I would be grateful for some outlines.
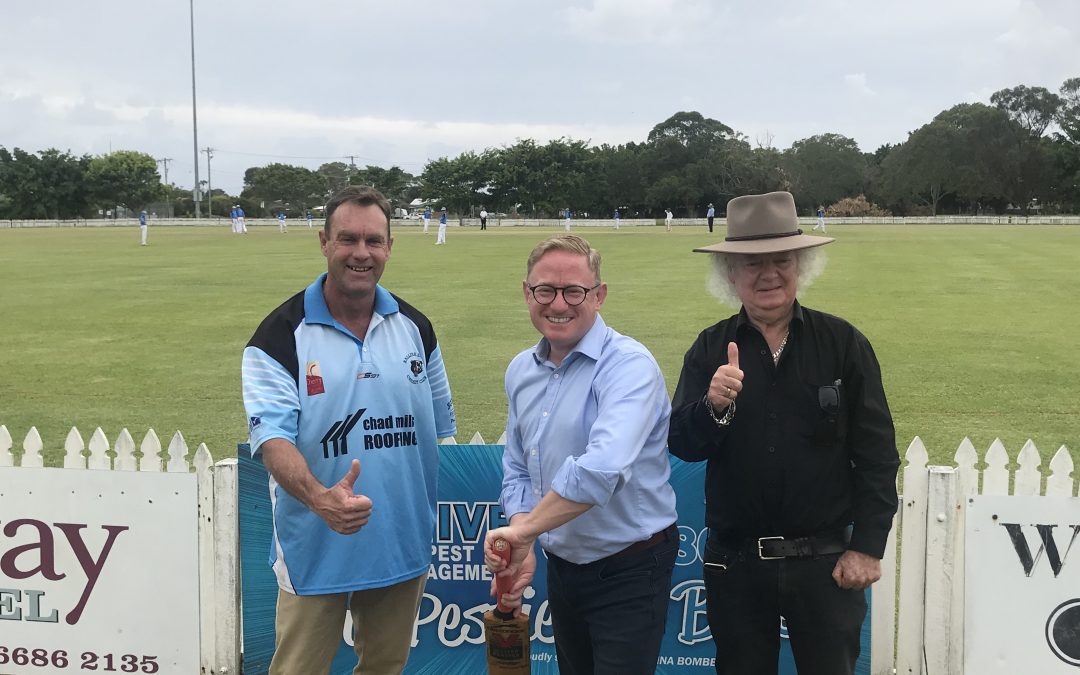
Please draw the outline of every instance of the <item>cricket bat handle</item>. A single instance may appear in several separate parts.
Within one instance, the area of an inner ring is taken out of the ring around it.
[[[495,616],[500,619],[507,620],[512,619],[514,615],[513,609],[503,604],[502,599],[502,595],[510,591],[513,584],[513,579],[508,575],[496,576],[496,583],[495,587],[497,603],[494,612]],[[492,544],[496,554],[509,565],[511,555],[511,548],[508,542],[503,539],[498,539]]]
[[[513,585],[513,579],[508,575],[496,576],[495,585],[497,600],[496,607],[491,611],[485,613],[483,618],[486,640],[488,675],[530,675],[531,669],[529,618],[524,612],[515,617],[513,608],[505,606],[501,600],[503,594],[509,592]],[[500,558],[509,563],[511,552],[510,543],[502,539],[498,539],[493,542],[493,549]]]

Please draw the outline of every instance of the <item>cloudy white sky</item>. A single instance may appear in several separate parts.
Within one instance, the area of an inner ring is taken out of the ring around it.
[[[352,155],[358,165],[399,166],[417,175],[429,159],[509,144],[522,137],[542,141],[563,137],[613,144],[644,140],[650,128],[679,110],[694,110],[727,124],[753,142],[783,148],[811,135],[833,131],[854,138],[865,152],[900,141],[939,112],[961,102],[988,101],[993,91],[1022,84],[1057,90],[1066,78],[1080,76],[1080,0],[555,0],[351,0],[194,0],[198,146],[215,148],[211,169],[213,185],[237,194],[246,168],[277,161],[312,167]],[[54,146],[78,154],[130,149],[169,159],[169,181],[187,187],[194,181],[189,0],[52,0],[41,2],[0,1],[0,145],[34,151]],[[206,179],[206,156],[200,152],[200,178]]]

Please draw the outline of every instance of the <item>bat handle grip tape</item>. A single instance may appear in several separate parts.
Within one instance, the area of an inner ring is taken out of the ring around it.
[[[513,609],[502,604],[501,599],[502,595],[510,591],[513,581],[511,577],[507,576],[496,576],[496,589],[497,603],[494,613],[497,618],[505,620],[512,619],[514,614]],[[511,548],[508,542],[502,539],[497,539],[494,546],[495,553],[509,565],[511,554]]]

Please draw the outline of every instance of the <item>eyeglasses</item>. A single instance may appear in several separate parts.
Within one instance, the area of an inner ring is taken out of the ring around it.
[[[556,287],[549,285],[545,285],[527,286],[536,302],[543,305],[549,305],[554,301],[558,293],[561,292],[563,299],[568,306],[577,306],[584,302],[587,296],[588,292],[594,290],[601,285],[598,283],[589,289],[578,285],[572,285],[564,287]]]

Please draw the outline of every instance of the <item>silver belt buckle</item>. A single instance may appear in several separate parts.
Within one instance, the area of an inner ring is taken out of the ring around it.
[[[779,536],[774,536],[768,537],[759,538],[757,546],[759,559],[764,560],[770,560],[783,559],[785,556],[766,556],[763,552],[763,542],[774,540],[783,541],[785,537]]]

